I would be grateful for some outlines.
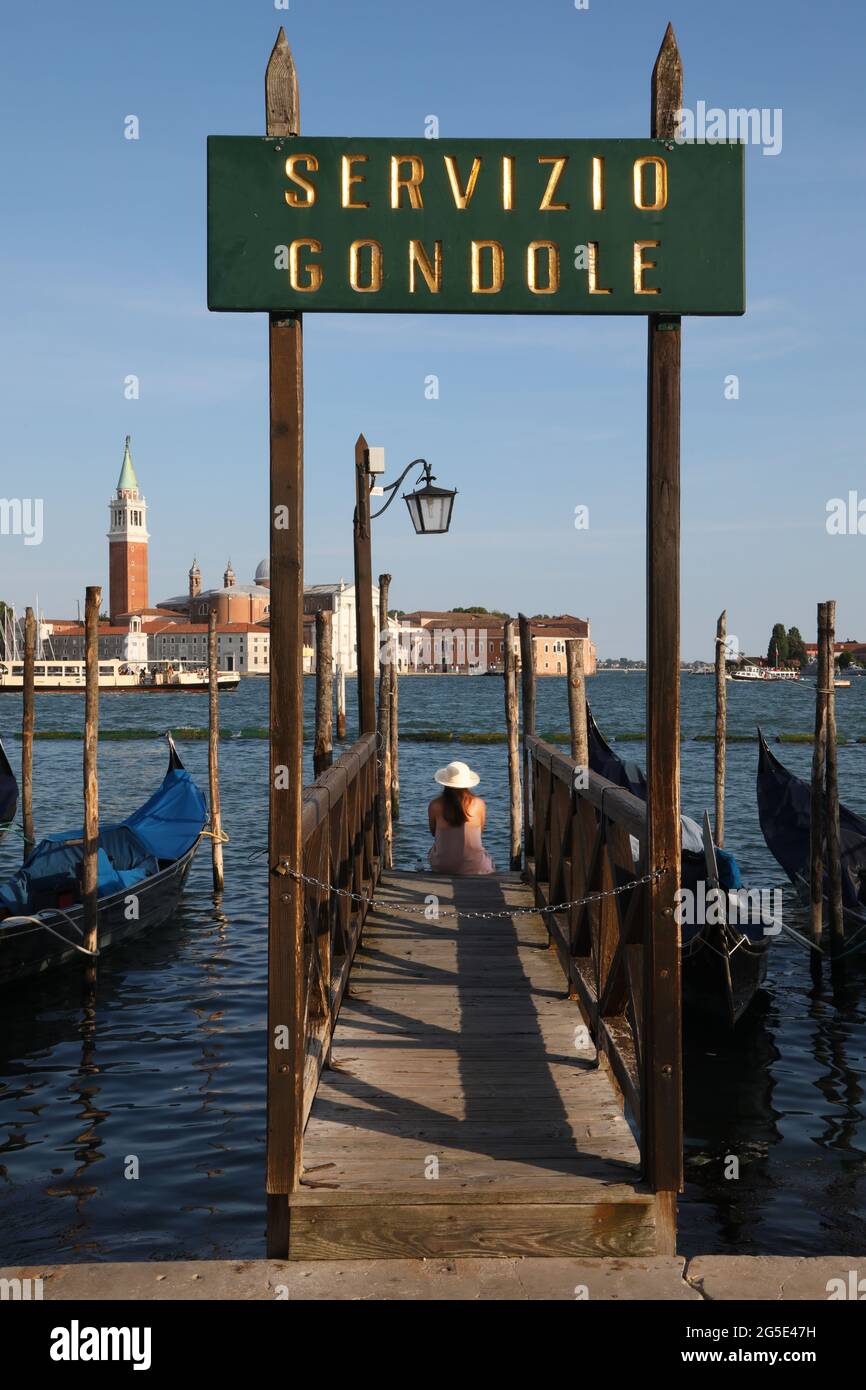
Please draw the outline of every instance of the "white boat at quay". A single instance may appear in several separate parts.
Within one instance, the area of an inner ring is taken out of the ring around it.
[[[763,682],[790,681],[797,682],[802,679],[797,669],[761,667],[753,664],[746,664],[727,674],[727,679],[735,681],[756,681]]]
[[[138,663],[115,659],[98,661],[98,682],[100,692],[127,693],[185,693],[209,690],[208,667],[175,660]],[[50,693],[85,692],[85,664],[83,660],[53,660],[37,659],[34,665],[34,689],[36,693]],[[0,692],[22,692],[24,669],[23,660],[0,660]],[[218,672],[218,686],[221,691],[236,689],[240,681],[240,673],[232,671]]]

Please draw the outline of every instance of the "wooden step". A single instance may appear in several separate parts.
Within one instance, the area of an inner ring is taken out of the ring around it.
[[[598,1186],[581,1194],[573,1189],[477,1188],[468,1192],[404,1193],[384,1194],[372,1192],[303,1191],[290,1197],[290,1260],[328,1259],[506,1257],[645,1257],[655,1253],[655,1210],[652,1195],[627,1188],[604,1190]]]

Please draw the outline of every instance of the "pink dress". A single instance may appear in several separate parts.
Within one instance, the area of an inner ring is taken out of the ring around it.
[[[489,874],[495,872],[495,865],[483,847],[481,826],[467,822],[457,827],[438,821],[434,843],[429,852],[429,861],[432,869],[445,874],[458,875]]]

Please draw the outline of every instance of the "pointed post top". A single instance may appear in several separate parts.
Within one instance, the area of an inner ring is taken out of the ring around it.
[[[368,448],[368,445],[365,437],[362,432],[358,437],[355,447],[355,452],[356,462],[363,462],[364,456]]]
[[[651,86],[651,136],[660,139],[673,139],[677,129],[676,114],[682,107],[683,81],[682,63],[673,27],[669,21],[653,70]]]
[[[270,136],[290,136],[299,134],[299,107],[297,77],[293,58],[284,30],[281,26],[267,65],[265,77],[266,121],[266,133]]]

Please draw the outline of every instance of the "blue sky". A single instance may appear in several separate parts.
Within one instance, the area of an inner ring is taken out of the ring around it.
[[[836,1],[733,0],[723,5],[595,0],[582,12],[569,0],[440,0],[436,5],[291,0],[287,11],[261,0],[154,0],[134,5],[86,2],[75,6],[6,5],[0,72],[4,186],[0,438],[3,495],[44,498],[43,545],[0,536],[0,597],[57,616],[73,614],[87,583],[107,582],[107,501],[120,467],[126,432],[149,507],[151,601],[182,591],[194,552],[209,584],[219,583],[229,553],[239,578],[249,578],[267,545],[267,333],[265,316],[209,314],[205,306],[205,136],[263,133],[263,70],[280,22],[284,22],[300,76],[302,130],[312,134],[423,135],[425,116],[437,114],[442,136],[638,136],[648,130],[650,72],[668,18],[674,22],[685,68],[685,104],[782,108],[783,150],[775,158],[747,150],[747,315],[683,323],[683,656],[709,656],[719,610],[747,650],[763,649],[776,619],[813,634],[817,600],[838,599],[838,635],[865,638],[864,536],[828,536],[826,501],[865,487],[863,368],[864,268],[863,9]],[[390,476],[419,453],[430,459],[441,482],[459,488],[451,536],[416,540],[401,502],[375,526],[374,569],[393,573],[392,600],[402,608],[470,605],[589,615],[601,655],[644,654],[645,326],[639,319],[348,316],[306,315],[306,577],[313,583],[352,575],[353,443],[359,431],[386,448]],[[590,530],[574,531],[575,505],[590,506]],[[123,138],[126,115],[139,116],[140,140]],[[124,399],[124,378],[140,377],[140,400]],[[427,374],[440,377],[440,400],[424,399]],[[740,400],[724,399],[726,375],[739,376]]]

